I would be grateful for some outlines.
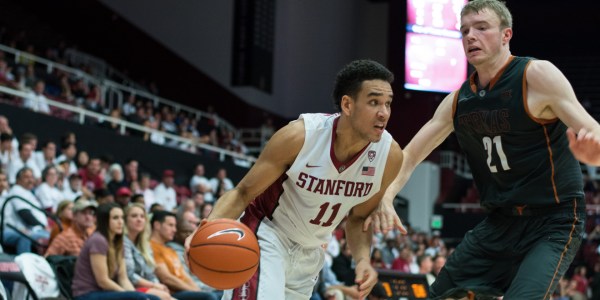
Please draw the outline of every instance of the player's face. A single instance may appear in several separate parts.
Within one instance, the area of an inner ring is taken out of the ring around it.
[[[509,40],[513,30],[509,28],[500,29],[500,19],[494,12],[488,9],[485,9],[477,13],[471,13],[464,15],[461,19],[461,29],[463,46],[465,54],[469,63],[476,66],[492,59],[499,53],[501,49]]]
[[[393,94],[391,86],[387,81],[379,80],[369,80],[363,82],[361,88],[356,97],[352,110],[350,111],[352,127],[362,138],[371,142],[378,142],[381,138],[390,116],[391,112],[391,105]]]

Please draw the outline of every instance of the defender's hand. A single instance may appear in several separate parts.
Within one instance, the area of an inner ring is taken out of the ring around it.
[[[402,234],[407,234],[406,228],[404,227],[393,206],[384,201],[381,201],[377,209],[374,210],[365,221],[363,227],[363,231],[367,231],[371,225],[374,233],[381,233],[386,234],[394,229],[398,229]]]

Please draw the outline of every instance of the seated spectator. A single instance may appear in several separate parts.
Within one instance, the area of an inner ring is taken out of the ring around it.
[[[10,190],[7,199],[13,196],[21,197],[29,202],[29,204],[19,199],[11,200],[6,206],[3,217],[4,226],[3,233],[3,244],[16,247],[16,255],[27,252],[32,252],[32,242],[30,238],[34,240],[49,239],[50,235],[48,228],[48,221],[46,216],[42,209],[40,201],[36,198],[32,192],[35,180],[33,176],[33,171],[27,167],[23,167],[16,175],[16,183]]]
[[[140,191],[143,195],[146,208],[149,211],[150,206],[155,203],[154,192],[151,188],[151,178],[150,174],[146,173],[142,173],[140,176]]]
[[[194,200],[190,199],[185,199],[187,200],[183,200],[179,207],[177,209],[177,219],[180,220],[185,221],[195,226],[197,226],[200,224],[200,220],[196,214],[196,206]]]
[[[96,202],[100,205],[104,204],[105,203],[110,203],[115,202],[114,197],[106,188],[99,188],[101,189],[96,189],[94,192]]]
[[[190,272],[189,267],[185,259],[185,239],[195,231],[197,225],[193,225],[185,221],[180,221],[182,222],[177,222],[177,231],[173,240],[165,244],[172,249],[178,254],[179,260],[183,265],[185,270],[190,276],[196,285],[200,287],[204,291],[211,292],[221,299],[223,292],[216,290],[202,282],[199,278]]]
[[[77,149],[76,144],[72,142],[64,142],[61,146],[61,154],[57,157],[56,161],[60,163],[61,162],[68,163],[68,168],[65,168],[65,174],[71,175],[78,172],[76,161]]]
[[[42,172],[42,182],[35,190],[35,194],[42,204],[45,210],[52,213],[56,211],[58,203],[65,199],[63,193],[57,188],[58,176],[58,172],[57,168],[51,165],[45,168]]]
[[[424,254],[417,257],[417,263],[419,267],[419,274],[421,274],[425,275],[428,283],[430,286],[435,281],[435,277],[431,274],[433,267],[433,262],[432,257],[428,254]]]
[[[85,242],[89,237],[95,226],[96,220],[95,213],[97,206],[96,202],[85,199],[80,199],[72,205],[73,220],[71,226],[60,233],[53,239],[45,254],[46,257],[52,255],[69,255],[78,256]]]
[[[124,177],[123,169],[122,168],[118,163],[114,163],[109,167],[108,172],[108,177],[110,177],[109,181],[107,183],[107,187],[111,194],[116,195],[117,190],[122,187],[126,187],[127,186],[127,182],[125,182]]]
[[[41,170],[37,169],[37,164],[35,164],[32,154],[35,148],[34,144],[28,143],[20,142],[18,148],[18,155],[12,158],[7,168],[8,175],[10,184],[14,184],[16,180],[16,175],[23,167],[27,167],[31,170],[35,180],[35,183],[38,183],[41,178]]]
[[[79,174],[82,179],[82,190],[92,192],[99,188],[105,188],[104,180],[101,171],[101,162],[99,157],[91,157],[89,161],[85,167],[79,170]]]
[[[48,166],[57,164],[56,157],[56,145],[53,141],[47,140],[42,145],[42,150],[34,152],[33,157],[38,169],[43,170]]]
[[[446,262],[446,256],[442,255],[438,255],[434,257],[433,258],[433,264],[431,274],[437,277],[439,273],[444,266]]]
[[[158,211],[163,211],[165,210],[163,206],[162,205],[158,203],[155,203],[151,205],[149,209],[149,213],[151,213],[151,214]]]
[[[63,199],[65,199],[73,201],[78,197],[83,195],[82,186],[82,182],[81,177],[79,174],[76,173],[72,174],[68,177],[68,184],[65,186],[63,186],[62,195],[63,193]]]
[[[212,187],[208,178],[205,177],[205,169],[203,164],[198,164],[194,170],[194,174],[190,180],[190,189],[193,193],[200,192],[204,194],[204,200],[207,202],[214,202],[214,199]]]
[[[200,219],[202,220],[208,218],[208,216],[211,212],[213,208],[213,204],[209,203],[205,203],[201,208],[201,212]]]
[[[396,270],[405,273],[411,273],[410,265],[411,265],[413,258],[413,254],[412,250],[409,245],[404,245],[400,250],[400,254],[398,258],[396,258],[392,264],[392,270]]]
[[[138,203],[145,206],[145,202],[144,195],[142,194],[135,194],[131,196],[130,201],[131,204],[136,203]]]
[[[382,254],[381,250],[377,248],[374,248],[371,255],[371,262],[372,266],[376,269],[389,269],[390,267],[383,261]]]
[[[128,276],[137,291],[158,296],[161,300],[174,299],[170,295],[169,290],[165,285],[160,283],[154,272],[155,265],[152,250],[149,244],[149,227],[147,223],[147,216],[144,205],[135,203],[128,206],[125,211],[126,234],[124,240],[125,258]]]
[[[56,216],[60,222],[60,226],[56,223],[51,226],[50,239],[50,244],[54,238],[61,232],[63,232],[71,226],[73,218],[73,201],[69,200],[63,200],[58,204],[56,212]]]
[[[220,168],[217,172],[217,173],[216,177],[215,177],[210,180],[211,188],[213,192],[216,199],[220,197],[226,192],[234,188],[234,186],[232,182],[228,177],[227,179],[227,170],[224,168]]]
[[[108,203],[99,206],[97,210],[97,230],[85,242],[75,266],[72,289],[75,300],[118,299],[144,300],[148,299],[159,300],[157,296],[136,292],[128,277],[124,259],[123,247],[123,232],[124,228],[123,211],[117,203]]]
[[[161,204],[166,210],[171,211],[177,206],[177,201],[176,192],[174,188],[174,171],[170,170],[165,170],[163,173],[163,177],[162,182],[155,187],[154,192],[155,202]]]
[[[117,190],[114,199],[115,197],[115,202],[119,204],[123,209],[129,204],[131,195],[132,195],[131,190],[127,187],[122,187]]]
[[[75,157],[75,162],[77,166],[78,170],[85,169],[88,165],[90,161],[90,157],[88,152],[84,150],[80,150]],[[100,161],[100,167],[99,167],[101,170],[102,162],[102,161],[98,158]],[[100,174],[102,174],[102,171],[100,171]]]
[[[17,150],[13,146],[13,134],[1,132],[0,135],[0,170],[7,171],[9,164],[13,158],[18,156]]]
[[[214,294],[210,293],[202,292],[200,287],[196,285],[189,275],[186,271],[177,254],[174,250],[166,246],[166,242],[171,241],[176,233],[176,215],[167,211],[157,211],[153,213],[151,222],[152,230],[151,240],[150,241],[153,252],[156,265],[155,273],[159,279],[159,281],[164,283],[171,290],[173,297],[182,300],[191,299],[217,299]]]
[[[34,85],[33,90],[29,92],[27,96],[24,101],[23,107],[33,110],[35,112],[39,112],[47,114],[51,113],[50,112],[50,108],[48,104],[48,100],[44,94],[45,86],[45,82],[42,80],[37,80]]]

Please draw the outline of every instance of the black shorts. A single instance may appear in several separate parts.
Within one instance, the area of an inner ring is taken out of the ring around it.
[[[470,290],[478,295],[499,296],[504,295],[504,299],[551,299],[557,284],[569,267],[579,248],[583,237],[585,218],[585,203],[580,199],[544,209],[540,208],[525,210],[502,209],[491,212],[488,217],[467,234],[447,261],[430,290],[431,298],[461,298]]]

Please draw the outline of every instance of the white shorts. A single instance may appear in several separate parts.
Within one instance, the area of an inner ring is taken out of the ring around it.
[[[324,264],[324,251],[321,247],[313,248],[306,248],[290,240],[277,230],[268,218],[264,218],[258,228],[257,235],[261,252],[260,257],[260,264],[257,272],[243,287],[225,291],[222,300],[263,300],[284,299],[288,300],[303,299],[309,299],[318,280],[318,275]]]

